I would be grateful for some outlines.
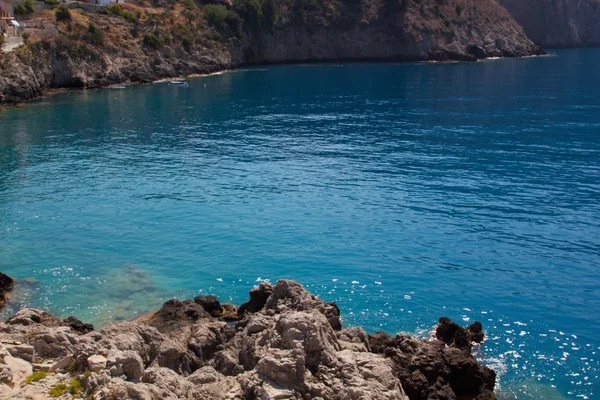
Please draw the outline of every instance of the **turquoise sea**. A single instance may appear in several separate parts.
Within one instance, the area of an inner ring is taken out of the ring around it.
[[[170,298],[213,292],[223,300],[241,304],[251,286],[264,279],[295,278],[326,300],[338,301],[346,325],[363,325],[367,330],[406,331],[424,335],[442,314],[465,324],[479,319],[490,336],[477,355],[497,370],[502,399],[600,399],[600,49],[554,51],[550,57],[447,64],[393,63],[262,67],[191,79],[188,89],[163,84],[62,94],[22,108],[0,110],[0,270],[17,278],[32,278],[15,297],[13,306],[42,307],[62,316],[73,315],[100,325],[148,311]]]

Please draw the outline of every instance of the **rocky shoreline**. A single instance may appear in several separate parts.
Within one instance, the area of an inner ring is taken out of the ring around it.
[[[215,296],[199,296],[192,300],[168,300],[160,309],[133,320],[109,325],[99,331],[73,317],[62,320],[41,310],[22,309],[0,326],[0,397],[8,399],[85,398],[100,400],[111,399],[391,399],[402,400],[441,399],[494,399],[495,372],[479,364],[471,353],[472,342],[482,342],[484,336],[481,324],[476,322],[465,329],[446,318],[441,318],[431,339],[422,340],[403,333],[393,336],[380,332],[369,335],[360,327],[343,328],[338,305],[320,300],[295,281],[281,280],[274,285],[265,281],[250,291],[250,300],[238,307],[220,303]]]
[[[0,106],[17,104],[44,96],[49,90],[64,88],[100,88],[123,83],[148,83],[163,79],[220,72],[250,65],[308,62],[380,61],[473,61],[493,57],[520,57],[545,54],[543,50],[530,41],[523,30],[503,7],[494,0],[423,0],[416,2],[369,0],[360,4],[349,0],[316,2],[295,0],[291,10],[287,1],[271,0],[272,9],[250,11],[246,0],[236,0],[231,8],[219,7],[228,16],[215,22],[205,10],[183,0],[177,0],[165,8],[151,8],[128,4],[95,12],[72,10],[68,21],[55,21],[56,10],[47,12],[46,18],[56,24],[56,33],[53,37],[28,38],[25,45],[0,56]]]

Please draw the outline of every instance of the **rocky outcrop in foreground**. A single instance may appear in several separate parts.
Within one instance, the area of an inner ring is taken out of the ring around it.
[[[281,280],[275,285],[264,283],[252,290],[250,301],[238,308],[220,303],[214,296],[201,296],[188,301],[170,300],[158,310],[136,320],[107,326],[99,332],[72,317],[63,320],[39,310],[23,309],[0,326],[0,398],[24,399],[89,397],[95,399],[396,399],[494,399],[495,372],[478,364],[470,352],[471,342],[482,340],[481,324],[474,324],[466,330],[447,319],[441,319],[434,339],[426,341],[402,334],[394,337],[381,333],[369,335],[359,327],[342,329],[339,310],[335,303],[323,302],[295,281]]]
[[[508,10],[519,24],[521,24],[527,34],[535,43],[547,47],[567,47],[600,46],[600,1],[596,0],[498,0],[500,4]]]

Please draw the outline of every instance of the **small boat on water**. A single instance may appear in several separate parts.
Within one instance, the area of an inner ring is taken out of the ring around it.
[[[189,87],[188,82],[185,82],[187,81],[176,79],[178,80],[173,80],[169,82],[169,85],[177,86],[182,87]]]

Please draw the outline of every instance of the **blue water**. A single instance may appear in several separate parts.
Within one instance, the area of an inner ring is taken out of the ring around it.
[[[166,299],[210,292],[236,304],[246,300],[248,288],[264,279],[295,278],[327,300],[337,300],[347,325],[361,324],[369,330],[408,331],[423,334],[444,314],[464,323],[481,320],[490,338],[477,355],[499,372],[499,388],[510,399],[600,399],[600,288],[600,49],[558,51],[550,57],[451,64],[373,64],[282,66],[246,70],[190,80],[189,89],[160,84],[60,95],[21,109],[0,111],[0,270],[18,278],[36,278],[40,283],[18,298],[19,305],[42,307],[64,316],[72,314],[100,325],[152,309]]]

